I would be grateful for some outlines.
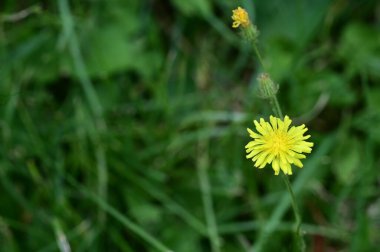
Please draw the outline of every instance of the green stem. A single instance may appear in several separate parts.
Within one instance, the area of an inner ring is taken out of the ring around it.
[[[274,96],[270,97],[270,101],[272,108],[273,111],[276,116],[282,119],[283,119],[283,115],[277,98],[276,95],[272,95]],[[252,45],[253,45],[254,50],[261,65],[265,73],[265,66],[262,59],[261,55],[258,49],[256,41],[253,41]]]
[[[295,235],[297,242],[297,246],[299,251],[305,251],[305,243],[302,235],[301,228],[302,221],[301,217],[295,198],[295,196],[288,178],[286,174],[282,174],[283,179],[286,185],[288,191],[291,197],[293,211],[295,216],[296,222],[296,226]],[[274,94],[269,97],[269,101],[271,105],[273,111],[276,116],[282,119],[283,119],[283,114],[281,109],[277,98],[275,94]],[[257,42],[253,39],[252,44],[253,48],[262,67],[265,72],[265,66],[263,62],[262,58],[257,46]],[[267,93],[271,93],[272,91],[271,89],[270,92],[265,92]]]
[[[305,251],[305,243],[302,235],[301,228],[302,219],[297,205],[294,193],[287,175],[283,174],[282,173],[282,177],[286,185],[288,191],[291,197],[293,211],[295,216],[296,224],[295,236],[296,238],[297,243],[298,251]],[[277,117],[283,118],[283,115],[277,98],[274,94],[270,99],[270,103],[272,107],[272,109]]]
[[[255,52],[259,61],[259,62],[264,70],[265,72],[265,66],[263,62],[263,60],[259,51],[257,47],[257,44],[255,40],[252,44]]]
[[[293,191],[289,180],[287,175],[283,174],[282,173],[282,177],[286,185],[288,191],[291,197],[292,206],[296,221],[296,227],[295,234],[299,251],[305,251],[305,244],[301,230],[301,226],[302,222],[301,216],[299,211],[298,206],[296,202],[295,195]]]
[[[275,115],[280,118],[283,119],[283,115],[280,107],[279,104],[277,97],[275,95],[270,98],[270,103],[272,107],[272,109]]]

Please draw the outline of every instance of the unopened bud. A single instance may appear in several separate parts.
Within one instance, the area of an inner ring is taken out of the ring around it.
[[[271,79],[268,73],[262,73],[257,79],[259,83],[260,96],[265,99],[271,98],[275,96],[277,93],[279,88],[278,87]]]

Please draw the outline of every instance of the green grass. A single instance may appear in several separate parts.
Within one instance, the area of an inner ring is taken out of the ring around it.
[[[293,251],[294,218],[285,186],[269,167],[258,171],[245,156],[244,146],[249,140],[245,128],[252,127],[252,120],[271,115],[270,107],[257,94],[257,77],[262,69],[250,48],[231,27],[231,10],[238,5],[244,6],[260,30],[259,47],[267,70],[280,88],[278,96],[282,110],[296,122],[307,124],[315,146],[303,169],[295,169],[291,180],[302,216],[307,251],[375,251],[380,241],[379,158],[380,144],[380,43],[378,1],[214,1],[208,0],[186,1],[175,0],[167,1],[17,1],[5,0],[0,3],[0,191],[0,251],[15,252],[20,251],[59,252],[76,251],[211,251],[215,252],[256,251]]]

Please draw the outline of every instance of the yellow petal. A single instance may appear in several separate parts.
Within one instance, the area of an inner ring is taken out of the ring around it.
[[[275,172],[275,175],[278,175],[280,170],[278,159],[274,159],[272,163],[272,167]]]

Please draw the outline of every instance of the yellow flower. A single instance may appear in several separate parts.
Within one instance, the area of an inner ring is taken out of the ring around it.
[[[284,120],[271,116],[270,117],[270,123],[261,118],[260,123],[255,120],[254,122],[256,129],[260,134],[254,132],[248,128],[248,132],[254,140],[249,142],[245,147],[247,154],[246,159],[252,159],[256,168],[264,168],[268,164],[272,163],[272,167],[275,172],[275,175],[279,175],[280,169],[286,174],[292,175],[291,163],[301,168],[304,167],[300,160],[306,158],[306,156],[300,153],[310,153],[314,144],[311,142],[304,141],[310,137],[310,135],[303,135],[307,130],[304,124],[300,126],[293,126],[289,129],[291,121],[288,116],[285,116]]]
[[[233,28],[237,28],[241,25],[244,27],[248,27],[248,26],[250,23],[248,14],[246,10],[240,7],[238,7],[238,8],[232,11],[233,12],[232,19],[234,21],[232,25]]]

